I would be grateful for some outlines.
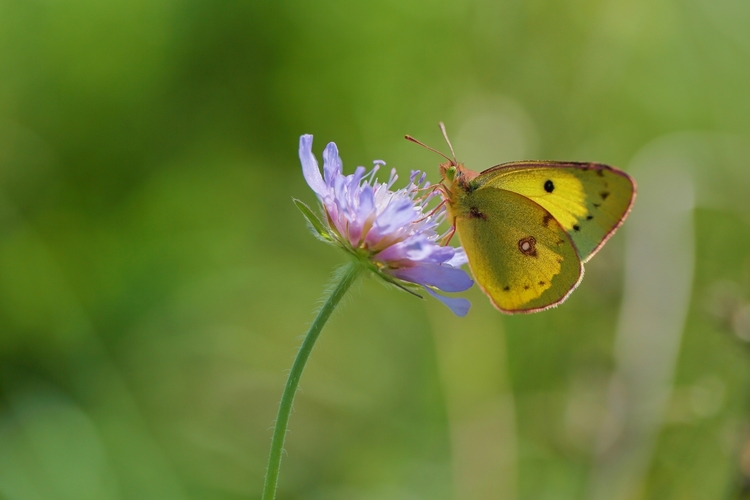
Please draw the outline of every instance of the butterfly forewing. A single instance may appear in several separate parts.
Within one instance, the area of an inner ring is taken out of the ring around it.
[[[582,276],[582,266],[575,247],[564,229],[547,210],[522,195],[506,190],[487,187],[464,194],[459,207],[454,213],[457,230],[467,255],[475,279],[497,308],[505,312],[533,312],[558,304],[576,287]]]
[[[633,203],[635,192],[635,183],[626,173],[603,164],[588,163],[528,161],[502,164],[482,172],[474,181],[479,191],[488,188],[499,188],[517,193],[539,204],[553,216],[570,236],[583,262],[588,260],[623,222]]]

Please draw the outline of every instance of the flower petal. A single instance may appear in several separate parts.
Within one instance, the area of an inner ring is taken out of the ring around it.
[[[336,144],[332,142],[326,146],[323,153],[324,165],[324,175],[325,183],[329,186],[331,185],[333,180],[341,174],[342,170],[342,162],[339,156]]]
[[[414,206],[411,200],[407,198],[394,198],[378,216],[375,225],[381,234],[386,234],[405,226],[413,221],[418,217]]]
[[[372,212],[374,208],[374,196],[372,188],[370,185],[364,185],[360,193],[359,201],[359,205],[357,211],[357,218],[362,222],[366,221]]]
[[[454,248],[455,252],[452,258],[444,262],[444,263],[453,267],[458,268],[468,263],[468,258],[465,251],[462,246]]]
[[[412,236],[405,240],[390,246],[377,255],[377,260],[385,262],[392,261],[409,260],[415,262],[423,262],[442,263],[450,259],[454,256],[455,250],[453,247],[447,247],[439,246],[422,233],[421,235]]]
[[[362,166],[358,166],[353,174],[349,178],[349,185],[351,190],[354,190],[360,183],[366,171],[366,169]]]
[[[346,177],[339,175],[333,177],[330,183],[327,178],[327,184],[333,188],[334,197],[334,201],[341,211],[345,211],[348,207],[348,200],[346,196]]]
[[[356,209],[353,220],[350,221],[349,226],[349,240],[354,244],[359,244],[362,238],[362,232],[364,227],[369,221],[370,216],[374,208],[374,201],[372,189],[370,185],[365,184],[359,193],[359,204]]]
[[[454,314],[460,317],[466,316],[470,308],[470,304],[469,300],[462,298],[455,298],[443,296],[439,294],[427,287],[424,287],[427,292],[434,297],[442,302],[448,307],[449,307]]]
[[[390,274],[400,279],[425,286],[432,286],[447,292],[457,292],[469,289],[473,284],[473,280],[462,270],[445,265],[441,265],[432,263],[424,263],[413,267],[396,269],[389,271]]]
[[[300,136],[299,155],[303,171],[303,175],[308,184],[318,196],[322,197],[327,193],[327,189],[320,172],[317,160],[312,152],[313,135],[307,134]]]
[[[455,250],[453,247],[445,246],[441,246],[433,243],[430,253],[420,260],[426,262],[430,262],[439,264],[448,261],[453,258],[455,254]]]
[[[388,262],[399,261],[408,259],[421,260],[419,257],[428,255],[429,253],[426,247],[429,247],[430,242],[425,237],[412,237],[404,241],[392,245],[377,254],[376,259],[383,262]]]

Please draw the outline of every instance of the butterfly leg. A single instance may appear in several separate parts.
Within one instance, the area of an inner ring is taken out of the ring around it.
[[[421,188],[414,190],[417,192],[425,192],[421,195],[415,199],[415,201],[423,202],[427,200],[432,197],[435,191],[439,191],[445,199],[444,193],[446,188],[440,183],[438,184],[434,184],[427,187]]]
[[[413,222],[420,222],[426,219],[431,217],[436,213],[437,213],[440,208],[444,206],[447,200],[443,199],[440,204],[435,207],[432,211],[423,217]]]
[[[441,245],[444,246],[448,245],[448,244],[454,235],[456,231],[456,230],[455,219],[451,228],[447,234],[441,239]]]

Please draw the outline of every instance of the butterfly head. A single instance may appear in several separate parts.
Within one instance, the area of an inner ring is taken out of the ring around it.
[[[456,186],[460,189],[467,190],[471,189],[469,185],[470,181],[479,175],[479,174],[466,168],[456,160],[456,155],[447,134],[444,124],[441,121],[439,124],[440,128],[452,154],[451,158],[441,152],[419,141],[408,135],[404,138],[438,154],[447,160],[447,162],[440,164],[439,170],[442,179],[441,183],[445,188],[444,194],[446,194],[448,198],[452,198],[453,187]]]
[[[454,186],[466,191],[471,189],[470,182],[480,174],[467,168],[463,164],[450,161],[440,165],[440,173],[442,180],[442,184],[446,187],[449,192],[452,191]]]

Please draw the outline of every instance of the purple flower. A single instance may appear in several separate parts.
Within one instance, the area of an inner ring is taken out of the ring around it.
[[[467,299],[442,296],[435,291],[460,292],[472,287],[474,281],[459,267],[468,261],[462,248],[441,246],[436,242],[441,238],[436,229],[445,216],[445,210],[441,208],[433,213],[426,213],[428,201],[437,193],[426,189],[430,184],[425,181],[425,174],[418,171],[412,171],[408,185],[402,189],[390,190],[398,178],[393,168],[387,183],[380,183],[374,176],[384,162],[375,160],[373,169],[368,172],[360,165],[352,175],[342,175],[342,163],[335,143],[329,143],[323,152],[324,163],[322,176],[316,159],[312,152],[313,135],[303,135],[300,139],[299,154],[305,179],[321,201],[325,222],[321,222],[303,203],[295,201],[317,234],[325,241],[336,244],[355,256],[385,280],[412,293],[417,284],[445,304],[458,316],[467,315],[470,305]]]

